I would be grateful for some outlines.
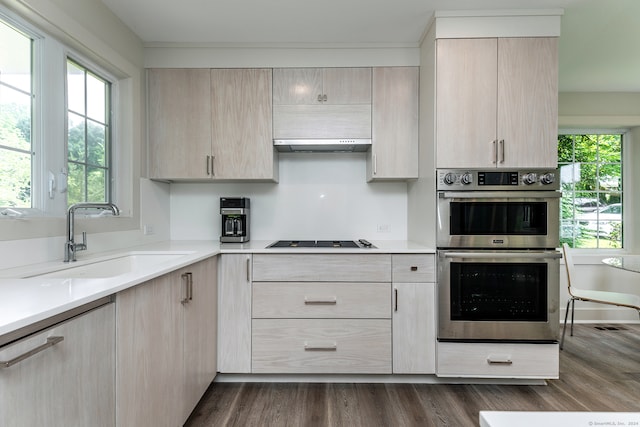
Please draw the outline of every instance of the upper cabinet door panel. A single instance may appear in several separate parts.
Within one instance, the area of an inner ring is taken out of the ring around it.
[[[372,99],[371,68],[325,68],[323,73],[324,89],[323,93],[327,96],[323,103],[335,105],[356,104],[371,104]]]
[[[210,71],[206,69],[149,69],[148,74],[149,124],[149,174],[151,178],[207,178],[206,156],[210,154],[211,146],[211,104],[209,96],[210,90]]]
[[[498,138],[504,141],[504,163],[498,166],[511,167],[517,166],[522,167],[557,167],[558,87],[558,45],[557,38],[504,38],[498,40],[499,51],[498,58]]]
[[[214,179],[273,179],[275,175],[274,170],[274,156],[272,122],[272,71],[268,69],[213,69],[211,73],[211,92],[212,114],[211,118],[212,136],[212,152],[213,158],[212,174]]]
[[[497,39],[441,39],[437,41],[436,66],[436,112],[437,168],[460,167],[495,166],[494,142],[496,138],[497,84]]]
[[[273,101],[274,105],[309,105],[321,103],[317,98],[323,94],[322,73],[322,68],[281,68],[273,70]]]

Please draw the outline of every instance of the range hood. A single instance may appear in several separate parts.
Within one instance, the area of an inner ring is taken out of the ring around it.
[[[274,147],[281,152],[366,152],[371,146],[371,139],[274,139]]]

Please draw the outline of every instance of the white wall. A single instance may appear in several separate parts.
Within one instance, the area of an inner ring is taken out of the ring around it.
[[[251,198],[251,240],[304,239],[336,239],[403,240],[407,238],[407,184],[403,182],[366,182],[366,162],[364,153],[281,153],[279,166],[280,178],[279,183],[224,183],[220,184],[196,183],[171,183],[171,239],[220,239],[221,219],[219,212],[219,197],[224,196],[242,196]]]

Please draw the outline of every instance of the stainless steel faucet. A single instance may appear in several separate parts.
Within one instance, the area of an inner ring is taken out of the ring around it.
[[[120,212],[118,207],[112,203],[95,203],[87,202],[85,203],[78,203],[73,205],[68,208],[67,215],[66,232],[67,230],[67,239],[65,246],[64,262],[76,261],[76,252],[88,249],[87,248],[86,237],[86,232],[82,232],[82,243],[75,243],[74,236],[74,223],[75,211],[79,209],[98,209],[111,210],[112,214],[117,216]]]

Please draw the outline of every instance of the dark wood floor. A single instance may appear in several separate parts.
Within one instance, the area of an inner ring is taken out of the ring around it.
[[[548,381],[547,386],[396,384],[216,383],[210,387],[186,424],[190,427],[211,426],[457,426],[478,426],[479,410],[546,411],[611,411],[640,412],[640,324],[628,325],[576,325],[574,337],[567,336],[560,358],[560,379]]]

